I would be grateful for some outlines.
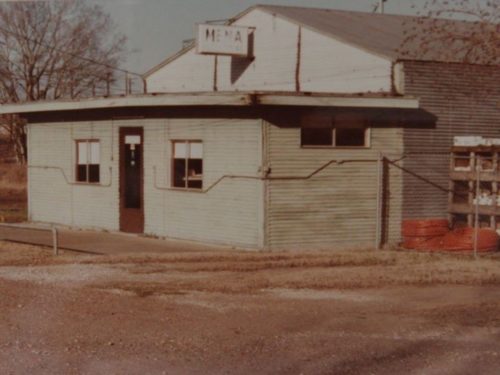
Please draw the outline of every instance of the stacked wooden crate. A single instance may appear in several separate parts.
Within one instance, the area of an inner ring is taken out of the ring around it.
[[[454,146],[451,151],[449,209],[450,220],[453,226],[474,226],[476,221],[475,215],[478,214],[478,223],[481,228],[491,228],[500,233],[500,194],[499,190],[500,176],[500,145],[477,145],[473,146]]]

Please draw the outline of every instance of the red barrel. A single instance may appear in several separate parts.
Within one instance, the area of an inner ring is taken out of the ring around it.
[[[465,228],[460,228],[446,234],[443,238],[443,250],[452,251],[474,251],[474,242],[475,232],[474,228],[467,227]],[[479,252],[489,252],[498,250],[498,247],[500,238],[494,229],[483,228],[478,229],[478,241],[477,248]]]
[[[404,237],[436,237],[445,235],[449,230],[448,224],[448,220],[444,219],[424,219],[422,220],[404,220],[402,224],[402,233]]]

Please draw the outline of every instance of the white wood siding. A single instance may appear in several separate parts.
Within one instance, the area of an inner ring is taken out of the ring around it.
[[[323,248],[373,246],[375,241],[377,184],[377,162],[350,163],[333,164],[309,180],[269,180],[267,223],[268,244],[271,249],[294,248]],[[373,128],[371,132],[371,148],[343,150],[339,149],[308,149],[300,147],[300,129],[280,127],[268,123],[268,155],[273,177],[298,176],[306,176],[333,159],[377,159],[380,152],[393,159],[400,157],[402,150],[402,128]],[[395,242],[400,240],[401,210],[402,199],[401,192],[401,172],[391,168],[389,188],[389,220],[387,228],[389,242]]]
[[[207,91],[213,91],[214,64],[214,60],[213,56],[197,55],[194,49],[187,52],[150,76],[146,79],[148,92],[152,93],[163,92],[178,92]]]
[[[254,52],[255,59],[249,64],[242,59],[227,57],[219,57],[218,73],[219,87],[220,91],[231,91],[235,90],[246,91],[295,91],[295,75],[297,47],[298,26],[292,23],[270,15],[260,10],[254,10],[236,22],[235,25],[255,27]]]
[[[119,128],[123,126],[144,126],[144,173],[145,233],[154,235],[256,248],[263,248],[264,234],[263,182],[259,180],[239,179],[224,180],[208,193],[166,190],[158,190],[155,186],[153,167],[157,168],[157,186],[170,187],[171,139],[191,139],[202,140],[204,145],[204,184],[206,188],[225,174],[257,176],[262,159],[261,121],[253,120],[185,119],[162,119],[158,120],[131,120],[46,124],[31,124],[29,132],[29,200],[31,220],[87,228],[119,230],[119,175],[118,152]],[[112,184],[108,187],[67,184],[60,170],[34,168],[44,166],[61,168],[71,183],[75,180],[75,139],[99,139],[101,143],[101,184]],[[113,170],[110,176],[109,167]]]
[[[301,91],[347,93],[370,92],[389,92],[391,88],[391,62],[306,28],[302,27],[300,63],[298,62],[299,28],[297,24],[255,9],[233,23],[239,26],[255,27],[254,38],[254,53],[255,59],[251,60],[221,56],[217,57],[217,78],[214,77],[215,56],[196,55],[195,49],[190,50],[157,71],[147,78],[149,92],[213,91],[215,85],[219,91],[295,91],[297,67],[300,66],[299,77]]]
[[[367,92],[391,92],[391,62],[331,38],[303,28],[302,33],[302,45],[300,77],[301,91],[320,92],[350,93]]]

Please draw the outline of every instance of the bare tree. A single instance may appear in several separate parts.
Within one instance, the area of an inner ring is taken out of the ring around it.
[[[87,4],[82,0],[11,2],[0,4],[0,100],[4,103],[11,103],[88,96],[95,93],[96,88],[108,86],[115,78],[115,68],[119,65],[124,53],[125,37],[115,31],[113,22],[100,6]],[[9,135],[14,147],[19,161],[24,162],[27,156],[24,123],[14,116],[1,118],[0,125]]]
[[[403,43],[400,51],[403,56],[411,57],[413,51],[417,50],[421,57],[439,50],[440,60],[471,64],[494,65],[500,64],[500,0],[427,0],[418,6],[417,13],[418,17],[407,23]],[[448,19],[469,21],[468,23],[450,22]]]

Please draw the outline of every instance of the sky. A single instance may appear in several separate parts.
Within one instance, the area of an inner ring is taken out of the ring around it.
[[[211,20],[218,20],[230,18],[249,7],[258,4],[267,4],[314,7],[372,12],[379,0],[91,0],[101,5],[109,12],[116,24],[119,31],[126,35],[128,39],[127,47],[130,52],[123,67],[133,72],[141,73],[145,72],[182,48],[182,41],[195,37],[195,24]],[[411,6],[413,2],[423,2],[423,0],[388,0],[385,6],[386,13],[399,14],[415,14]]]

